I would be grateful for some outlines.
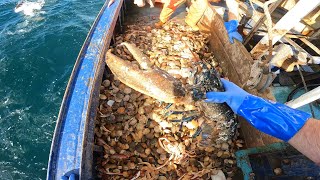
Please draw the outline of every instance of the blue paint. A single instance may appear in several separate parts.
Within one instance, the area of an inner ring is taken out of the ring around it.
[[[248,180],[251,179],[251,174],[254,173],[251,166],[250,162],[249,155],[254,154],[271,152],[275,151],[284,150],[289,145],[286,143],[276,143],[266,146],[262,147],[252,148],[247,149],[238,151],[235,153],[237,162],[237,166],[242,169],[244,180]]]
[[[303,155],[288,144],[283,142],[275,143],[266,146],[246,149],[235,152],[237,162],[237,166],[243,171],[243,180],[258,179],[271,179],[288,180],[293,179],[298,177],[301,179],[306,179],[307,177],[311,177],[315,179],[320,179],[320,167],[310,160]],[[282,172],[281,174],[277,175],[272,171],[276,168],[281,168]],[[288,161],[286,162],[282,160]]]
[[[92,175],[87,173],[91,170],[92,162],[93,125],[95,111],[98,104],[98,94],[96,90],[99,89],[104,68],[104,56],[110,42],[112,33],[123,2],[123,0],[113,2],[111,7],[107,8],[108,1],[106,1],[95,22],[91,29],[87,38],[83,46],[75,65],[67,87],[61,107],[54,135],[48,164],[47,179],[60,179],[66,177],[72,178],[79,176],[85,180]],[[91,160],[91,162],[85,162]]]

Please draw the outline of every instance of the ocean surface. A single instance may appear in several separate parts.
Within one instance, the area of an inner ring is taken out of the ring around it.
[[[47,164],[52,138],[59,109],[69,77],[77,56],[89,30],[95,18],[104,2],[103,0],[33,0],[27,0],[28,4],[23,4],[15,12],[15,8],[19,1],[17,0],[0,0],[0,121],[0,179],[45,179],[46,175]]]

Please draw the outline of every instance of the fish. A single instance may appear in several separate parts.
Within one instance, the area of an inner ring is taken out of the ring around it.
[[[124,42],[121,45],[126,47],[132,55],[135,60],[139,63],[139,67],[134,66],[130,61],[123,60],[115,55],[109,50],[106,55],[106,63],[113,74],[123,83],[137,91],[152,97],[158,100],[166,103],[191,104],[191,103],[195,104],[203,120],[205,120],[198,131],[201,138],[200,145],[206,147],[211,146],[218,142],[218,143],[225,142],[234,136],[237,126],[235,115],[229,106],[225,103],[221,104],[209,103],[205,102],[205,94],[210,91],[221,92],[225,90],[219,76],[218,72],[209,64],[201,60],[197,57],[194,58],[197,65],[196,67],[197,71],[194,75],[193,87],[189,89],[184,88],[181,84],[180,81],[165,71],[152,64],[148,57],[142,53],[140,49],[133,44]],[[200,117],[199,115],[188,115],[187,113],[185,118],[181,120],[186,122]],[[194,56],[194,53],[189,50],[190,55]]]

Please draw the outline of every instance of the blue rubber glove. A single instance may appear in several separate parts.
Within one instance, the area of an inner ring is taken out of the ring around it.
[[[219,103],[227,103],[235,113],[243,117],[252,125],[259,130],[265,133],[283,140],[288,141],[302,128],[306,121],[310,118],[310,114],[304,112],[299,110],[293,109],[283,104],[278,103],[267,100],[250,94],[231,82],[221,79],[223,83],[226,90],[225,92],[206,92],[206,98],[207,96],[206,102]]]
[[[229,40],[233,45],[234,41],[233,39],[237,39],[238,41],[243,42],[243,40],[242,36],[238,33],[237,29],[238,25],[239,24],[237,20],[231,20],[229,21],[224,23],[225,26],[228,33],[229,39]]]

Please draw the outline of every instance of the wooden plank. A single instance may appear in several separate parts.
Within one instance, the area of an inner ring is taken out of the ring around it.
[[[251,2],[257,5],[261,8],[263,8],[263,6],[264,2],[262,2],[259,0],[250,0]]]
[[[245,37],[244,44],[245,46],[253,36],[255,33],[260,27],[264,22],[266,19],[266,18],[265,14],[261,14],[261,16],[252,29],[249,34]],[[278,0],[278,1],[270,5],[269,9],[270,15],[279,5],[280,4],[285,0]]]
[[[319,55],[320,55],[320,51],[318,47],[317,47],[309,41],[307,39],[303,38],[299,38],[299,39],[313,50]]]
[[[274,35],[273,36],[272,41],[272,45],[274,45],[279,40],[289,31],[305,16],[314,9],[320,4],[320,2],[312,2],[312,0],[300,0],[296,5],[279,20],[273,28]],[[259,42],[251,51],[251,53],[254,59],[258,59],[268,50],[269,46],[269,40],[268,35],[265,35]]]
[[[224,26],[224,22],[218,13],[214,9],[213,7],[209,7],[206,11],[204,15],[198,24],[200,30],[207,33],[211,33],[210,41],[210,47],[213,50],[214,54],[225,74],[231,81],[244,88],[244,86],[249,77],[252,64],[253,60],[249,53],[241,43],[235,40],[235,44],[231,44],[228,37],[227,32]],[[254,147],[263,146],[274,142],[278,142],[279,140],[263,133],[259,131],[253,127],[246,121],[240,119],[241,128],[242,134],[246,142],[247,147]],[[259,94],[254,90],[248,90],[250,93],[266,98],[274,100],[274,98],[269,89],[265,93]]]
[[[291,9],[296,5],[297,1],[295,0],[288,0],[284,1],[281,5],[281,7],[287,10],[290,10]]]
[[[257,147],[265,145],[261,136],[261,133],[253,128],[246,120],[240,117],[238,119],[240,123],[241,127],[241,133],[244,138],[245,142],[247,148]]]
[[[219,61],[219,64],[225,74],[226,78],[227,77],[233,82],[241,86],[245,83],[238,78],[240,76],[237,71],[235,66],[229,61]],[[220,60],[221,59],[230,59],[229,55],[228,54],[223,47],[221,41],[215,41],[215,39],[218,39],[217,35],[214,33],[212,33],[213,38],[210,39],[210,43],[211,47],[215,47],[215,50],[221,52],[225,52],[223,53],[215,53],[216,59]]]
[[[214,9],[213,7],[209,7],[205,14],[200,21],[198,25],[202,32],[210,32],[212,36],[210,40],[211,45],[214,51],[214,53],[217,59],[226,59],[230,60],[225,62],[221,61],[219,62],[226,64],[230,69],[224,73],[231,74],[237,74],[237,78],[230,76],[228,78],[240,86],[243,87],[245,83],[248,79],[250,74],[250,68],[253,61],[249,53],[241,43],[236,40],[234,44],[231,44],[227,35],[227,32],[224,26],[224,22],[218,13]],[[227,67],[222,67],[225,68]]]

